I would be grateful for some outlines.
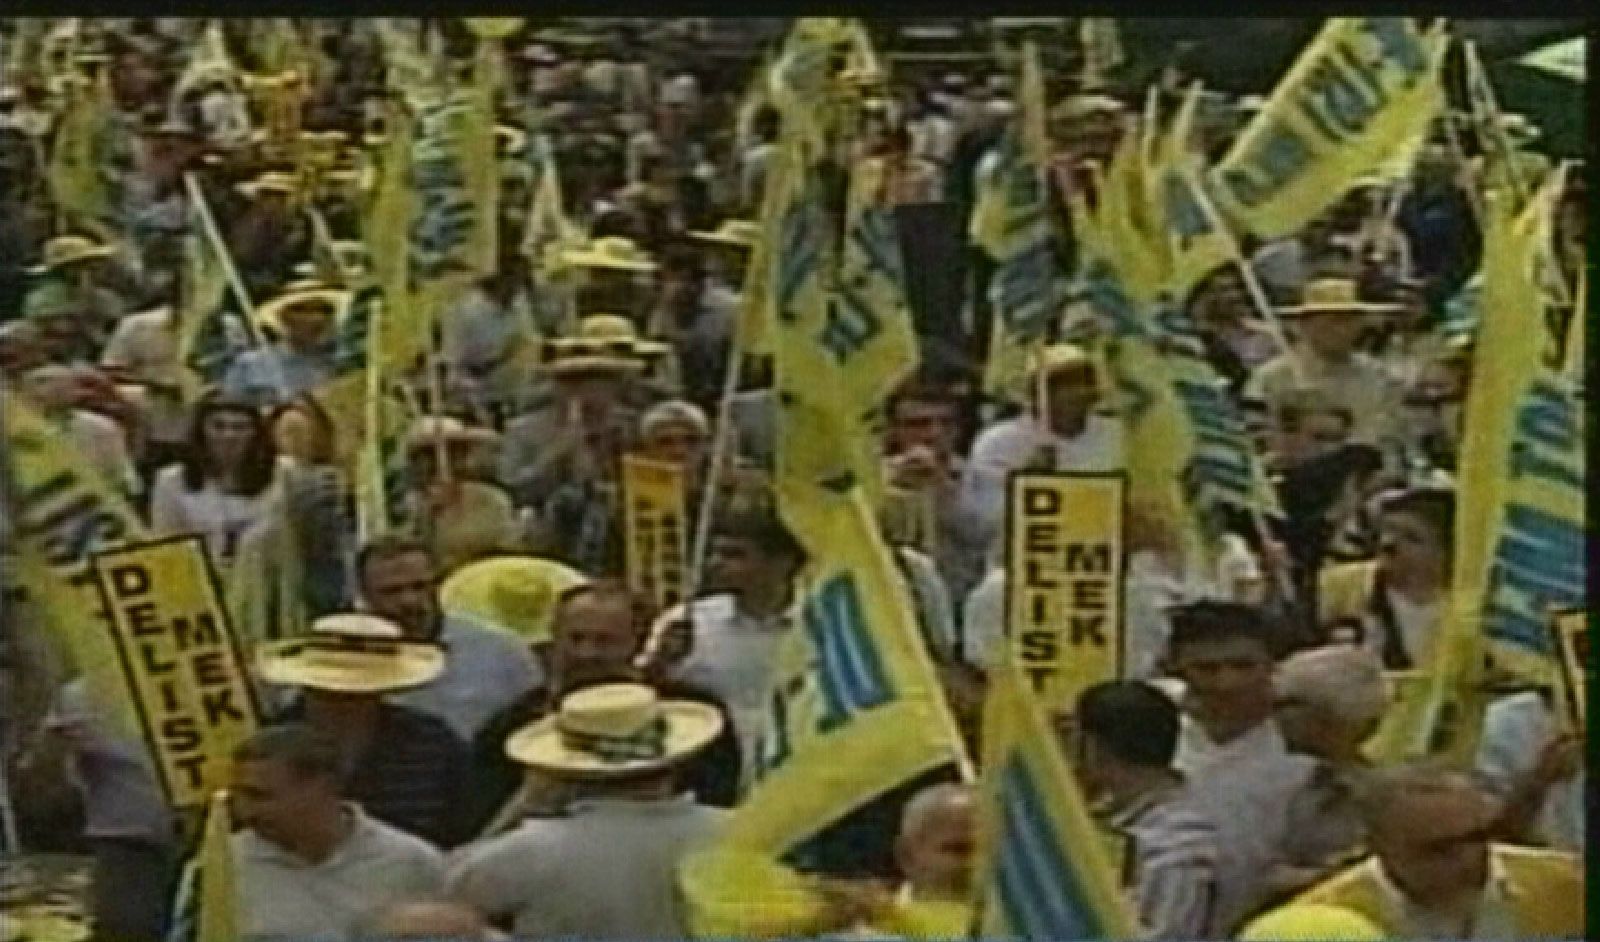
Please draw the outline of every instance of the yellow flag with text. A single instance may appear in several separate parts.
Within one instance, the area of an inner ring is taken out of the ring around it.
[[[623,517],[626,574],[629,587],[652,603],[657,611],[664,611],[686,600],[687,559],[686,482],[683,466],[629,454],[622,457],[622,490],[625,503]]]
[[[1414,20],[1401,17],[1331,18],[1277,86],[1263,111],[1247,126],[1211,174],[1210,185],[1222,214],[1260,239],[1277,239],[1292,235],[1338,200],[1356,180],[1381,166],[1431,121],[1443,104],[1440,70],[1448,40],[1441,24],[1424,35]]]
[[[101,595],[92,562],[93,553],[145,538],[144,524],[122,496],[71,443],[60,427],[44,418],[11,389],[0,390],[4,413],[5,460],[8,472],[8,513],[16,540],[19,580],[41,612],[45,623],[75,669],[87,679],[88,690],[125,739],[142,742],[133,694],[120,660],[112,618]]]
[[[980,922],[974,938],[1044,940],[1129,939],[1139,937],[1136,917],[1122,890],[1103,830],[1092,820],[1083,796],[1057,744],[1057,737],[1014,663],[1006,656],[992,673],[984,715],[984,757],[974,889]]]
[[[1181,303],[1209,275],[1239,256],[1239,250],[1224,220],[1219,217],[1204,190],[1204,160],[1194,140],[1194,124],[1202,91],[1201,83],[1195,82],[1192,86],[1156,152],[1156,162],[1151,174],[1152,198],[1165,219],[1170,263],[1168,290],[1174,300]]]

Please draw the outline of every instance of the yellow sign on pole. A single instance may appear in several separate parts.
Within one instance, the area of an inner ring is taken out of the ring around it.
[[[625,564],[628,583],[631,589],[650,599],[660,612],[685,600],[688,552],[685,498],[685,476],[681,466],[627,454],[623,459],[624,524],[626,551]]]
[[[1122,612],[1123,561],[1122,540],[1126,479],[1124,475],[1041,472],[1019,472],[1009,481],[1006,556],[1006,625],[1013,658],[1047,708],[1069,708],[1087,687],[1120,677],[1124,663]]]
[[[114,634],[147,741],[169,804],[177,811],[204,808],[212,792],[226,784],[227,766],[233,748],[260,725],[260,708],[201,537],[193,535],[127,546],[94,555],[92,565],[114,627]]]
[[[1580,732],[1586,731],[1586,704],[1589,669],[1589,651],[1587,641],[1588,613],[1582,609],[1555,613],[1553,620],[1557,655],[1560,668],[1559,685],[1566,700],[1566,705]]]

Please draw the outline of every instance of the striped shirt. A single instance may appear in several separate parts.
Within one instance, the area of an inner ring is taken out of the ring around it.
[[[1125,808],[1107,814],[1106,824],[1129,842],[1130,884],[1141,923],[1150,939],[1190,939],[1219,937],[1219,927],[1215,925],[1217,877],[1219,854],[1217,831],[1210,819],[1191,802],[1184,786],[1147,793]]]

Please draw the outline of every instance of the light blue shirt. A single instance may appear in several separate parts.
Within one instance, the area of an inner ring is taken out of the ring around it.
[[[488,720],[542,683],[540,672],[524,642],[514,634],[461,616],[445,616],[438,640],[445,646],[445,669],[438,679],[427,685],[386,697],[388,701],[439,717],[469,744]]]
[[[224,377],[222,387],[229,396],[243,399],[257,407],[268,407],[283,404],[306,392],[313,390],[332,378],[337,370],[332,346],[309,353],[293,350],[285,344],[280,343],[246,352],[235,358]]]
[[[1477,771],[1503,798],[1537,763],[1540,751],[1555,734],[1555,718],[1538,692],[1531,691],[1500,698],[1487,707],[1476,765]],[[1586,774],[1581,768],[1576,774],[1550,788],[1534,822],[1537,837],[1553,848],[1583,855],[1586,845],[1584,799]]]

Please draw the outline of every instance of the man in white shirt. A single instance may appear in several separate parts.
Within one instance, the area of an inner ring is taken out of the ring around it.
[[[1585,807],[1586,779],[1582,736],[1562,729],[1558,717],[1540,690],[1523,691],[1494,700],[1487,708],[1476,763],[1476,771],[1506,804],[1501,819],[1502,830],[1533,843],[1582,854],[1586,848]]]
[[[985,544],[991,544],[1002,532],[1005,509],[1007,478],[1014,471],[1029,468],[1062,471],[1116,471],[1124,467],[1121,420],[1095,411],[1101,397],[1097,371],[1088,353],[1074,344],[1054,344],[1030,368],[1026,388],[1043,392],[1032,396],[1027,413],[995,423],[981,432],[973,444],[962,494],[963,503],[985,535]]]
[[[367,816],[359,806],[340,800],[341,759],[338,745],[306,726],[288,725],[265,728],[237,747],[231,795],[234,816],[243,829],[232,836],[239,926],[242,939],[350,940],[364,914],[390,899],[438,893],[443,886],[444,864],[440,853],[427,842]],[[179,896],[194,889],[193,870]]]
[[[52,364],[36,368],[25,375],[24,388],[29,398],[47,418],[57,423],[65,434],[68,442],[109,485],[129,496],[142,491],[142,482],[135,469],[128,450],[125,429],[115,421],[99,413],[77,408],[79,372],[71,367]]]

